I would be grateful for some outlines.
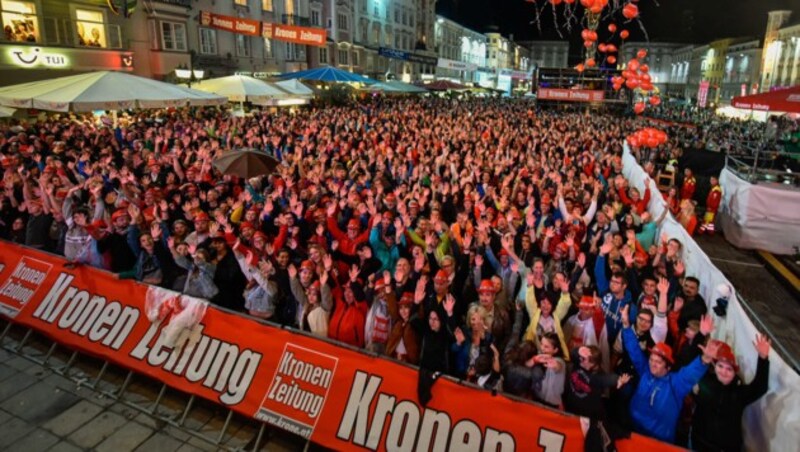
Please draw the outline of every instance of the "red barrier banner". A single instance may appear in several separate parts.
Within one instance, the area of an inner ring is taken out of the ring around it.
[[[605,91],[599,90],[579,90],[571,89],[545,88],[539,87],[537,94],[537,99],[544,100],[574,101],[581,102],[599,102],[604,100]]]
[[[148,320],[145,307],[156,297],[182,297],[177,293],[117,279],[114,275],[85,266],[66,266],[64,259],[0,241],[0,303],[3,315],[46,335],[60,343],[152,377],[182,391],[202,397],[335,450],[401,450],[583,451],[583,435],[579,418],[442,379],[432,387],[432,400],[424,407],[417,402],[417,372],[412,368],[293,332],[262,324],[254,320],[209,307],[200,323],[178,341],[171,341],[167,326]],[[646,450],[656,452],[675,450],[672,446],[636,435],[630,440],[618,441],[619,451]]]
[[[264,22],[262,25],[262,36],[266,39],[270,39],[304,45],[321,46],[325,46],[327,38],[327,30],[320,28],[305,27],[279,24]]]
[[[259,36],[261,33],[259,21],[217,14],[206,11],[201,11],[200,18],[200,25],[208,27],[228,31],[234,33],[252,36]]]

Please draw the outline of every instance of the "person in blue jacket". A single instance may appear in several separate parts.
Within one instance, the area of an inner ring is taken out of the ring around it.
[[[606,239],[599,251],[594,270],[598,294],[601,300],[601,307],[605,316],[609,349],[613,349],[613,345],[623,325],[622,310],[630,305],[630,309],[626,313],[625,321],[630,321],[638,316],[637,306],[632,306],[632,297],[625,274],[621,272],[613,272],[610,279],[606,276],[606,258],[614,246],[610,239]]]
[[[678,418],[685,398],[706,373],[719,348],[718,341],[712,341],[705,347],[701,346],[704,355],[698,357],[687,366],[676,372],[669,372],[674,362],[671,348],[663,343],[656,344],[650,351],[650,358],[646,358],[631,327],[627,316],[628,306],[623,309],[623,324],[622,337],[625,349],[640,377],[640,381],[630,402],[630,412],[635,431],[666,442],[674,443]]]

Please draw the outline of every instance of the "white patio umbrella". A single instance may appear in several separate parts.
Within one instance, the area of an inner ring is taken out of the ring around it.
[[[0,89],[0,105],[18,108],[32,108],[64,112],[68,111],[85,112],[96,110],[117,110],[133,108],[158,108],[211,105],[219,105],[227,102],[224,97],[171,84],[120,72],[106,71],[88,73],[9,86]]]
[[[0,107],[0,118],[5,118],[13,116],[13,115],[16,110],[12,108],[4,107]]]
[[[193,85],[195,89],[227,97],[231,102],[250,102],[256,104],[263,104],[272,99],[283,98],[290,96],[285,92],[264,81],[252,77],[239,75],[233,75],[217,78],[204,80]]]
[[[314,92],[313,90],[296,79],[291,79],[272,83],[275,84],[274,85],[290,94],[295,97],[305,97],[310,98],[314,96]]]

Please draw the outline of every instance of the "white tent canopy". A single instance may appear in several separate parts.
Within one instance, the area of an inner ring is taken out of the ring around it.
[[[16,110],[12,108],[4,107],[0,107],[0,118],[5,118],[13,116]]]
[[[296,79],[290,79],[282,81],[278,82],[275,82],[274,85],[290,94],[295,97],[309,97],[309,98],[314,96],[314,92],[313,90]]]
[[[224,96],[233,102],[249,102],[257,104],[262,104],[272,99],[289,97],[285,91],[281,90],[264,81],[252,77],[240,75],[233,75],[217,78],[204,80],[194,85],[195,89]]]
[[[121,72],[100,71],[21,84],[0,88],[0,105],[18,108],[35,108],[44,110],[64,112],[68,111],[85,112],[96,110],[117,110],[135,108],[160,108],[209,105],[219,105],[227,102],[224,97],[207,93]]]

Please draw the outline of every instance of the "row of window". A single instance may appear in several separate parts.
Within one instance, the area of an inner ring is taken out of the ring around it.
[[[101,48],[120,48],[122,43],[119,26],[108,23],[105,10],[80,7],[70,4],[71,20],[48,17],[42,17],[39,13],[35,2],[15,0],[0,0],[0,19],[2,23],[4,40],[13,42],[44,43]],[[40,24],[45,26],[44,34]]]

